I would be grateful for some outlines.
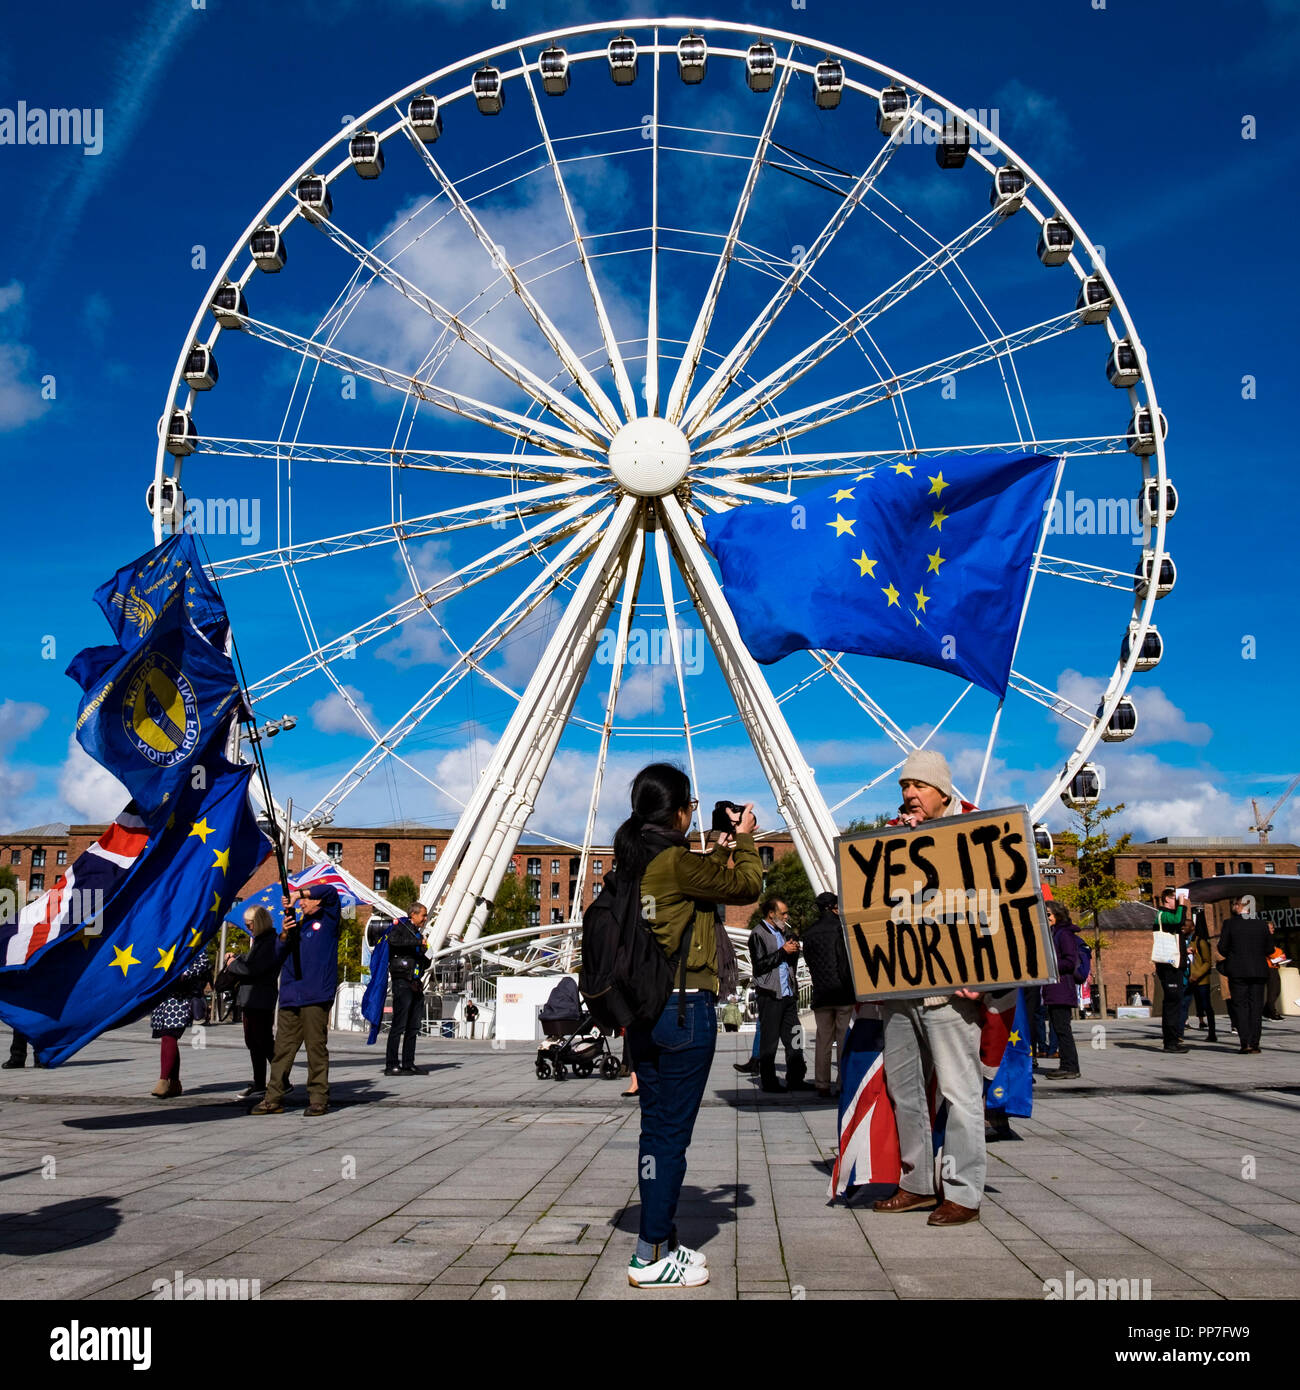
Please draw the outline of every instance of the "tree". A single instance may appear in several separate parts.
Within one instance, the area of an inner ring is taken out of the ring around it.
[[[1111,807],[1086,806],[1072,814],[1078,829],[1056,837],[1057,857],[1068,857],[1072,849],[1076,859],[1078,880],[1075,885],[1063,885],[1053,890],[1054,898],[1068,908],[1081,927],[1091,925],[1092,933],[1081,933],[1094,955],[1094,977],[1099,993],[1099,1007],[1102,1017],[1106,1016],[1107,1004],[1102,971],[1102,953],[1110,944],[1101,933],[1099,913],[1128,899],[1128,886],[1115,875],[1115,857],[1128,848],[1132,837],[1127,832],[1112,843],[1106,823],[1124,809],[1124,802]]]
[[[400,875],[390,883],[387,896],[389,901],[403,912],[408,912],[418,899],[418,889],[412,878],[407,875]]]
[[[361,977],[362,940],[365,929],[359,925],[355,908],[348,908],[342,913],[340,923],[338,965],[339,965],[339,984],[348,981],[357,982]]]
[[[842,833],[847,835],[882,829],[888,825],[890,817],[884,813],[880,813],[870,819],[860,817],[853,820],[844,827]]]
[[[540,903],[530,895],[524,881],[509,868],[503,875],[497,890],[487,922],[483,930],[485,935],[494,935],[525,930],[529,925],[529,914],[538,910]]]
[[[797,933],[812,925],[819,915],[812,887],[797,850],[776,859],[766,874],[763,897],[776,896],[786,903],[790,913],[789,924]],[[751,915],[748,925],[751,930],[763,919],[760,906]]]

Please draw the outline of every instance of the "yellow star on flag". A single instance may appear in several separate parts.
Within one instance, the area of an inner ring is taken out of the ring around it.
[[[924,613],[926,604],[930,601],[930,596],[926,596],[922,587],[914,595],[918,609]]]
[[[896,474],[905,474],[910,477],[914,474],[914,465],[899,462],[893,466],[894,471]]]
[[[939,497],[942,491],[945,487],[950,486],[943,478],[942,471],[937,477],[930,477],[931,486],[928,492]]]
[[[860,572],[860,577],[874,577],[874,569],[878,561],[870,559],[867,554],[864,548],[860,555],[853,562],[858,565]]]
[[[209,911],[209,915],[214,914],[219,914],[221,906],[220,899],[220,894],[214,889],[213,896],[213,904]]]
[[[891,582],[889,586],[881,590],[887,596],[887,606],[898,606],[899,592],[894,587]]]
[[[131,965],[142,963],[133,957],[132,947],[129,943],[125,950],[114,947],[114,959],[110,964],[114,967],[120,967],[125,978]]]
[[[1015,1044],[1020,1042],[1022,1036],[1016,1031],[1014,1030],[1009,1033],[1008,1040],[1008,1044]]]
[[[922,626],[921,621],[919,616],[914,613],[914,625],[918,627]]]
[[[826,523],[829,526],[835,528],[837,538],[845,533],[853,534],[853,528],[856,519],[845,519],[838,512],[835,521]]]
[[[947,513],[941,509],[932,513],[933,517],[930,529],[941,529],[943,523],[948,517]]]
[[[228,871],[229,863],[230,847],[223,850],[214,850],[214,869],[219,869],[224,873]]]
[[[929,563],[927,572],[939,573],[939,568],[941,564],[946,562],[946,557],[942,557],[938,547],[935,552],[927,556]]]
[[[175,954],[176,946],[174,945],[165,951],[160,947],[155,947],[160,957],[159,961],[153,969],[165,971],[170,970]]]
[[[832,498],[833,502],[838,503],[844,500],[855,500],[853,490],[849,489],[840,489]]]
[[[78,934],[78,938],[84,951],[90,949],[94,941],[99,939],[100,932],[92,934],[89,925]]]
[[[214,833],[204,817],[200,822],[192,824],[192,828],[187,837],[198,836],[205,845],[208,834]]]
[[[192,949],[198,946],[202,938],[202,931],[198,928],[191,929],[190,938],[188,945],[188,949]]]

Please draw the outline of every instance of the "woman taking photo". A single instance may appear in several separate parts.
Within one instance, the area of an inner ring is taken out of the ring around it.
[[[642,1112],[639,1150],[640,1224],[637,1248],[628,1270],[629,1283],[636,1287],[699,1286],[709,1279],[704,1256],[677,1243],[674,1218],[686,1169],[686,1155],[714,1055],[717,1031],[716,1002],[719,986],[714,903],[745,905],[756,900],[762,888],[762,867],[752,838],[756,823],[750,804],[736,819],[736,839],[730,868],[723,856],[691,854],[686,837],[696,805],[686,773],[668,764],[651,764],[636,775],[631,792],[632,814],[616,832],[614,847],[618,876],[638,883],[643,918],[667,957],[675,958],[688,927],[692,930],[686,960],[684,1015],[680,1024],[677,987],[656,1023],[630,1028],[628,1042]]]

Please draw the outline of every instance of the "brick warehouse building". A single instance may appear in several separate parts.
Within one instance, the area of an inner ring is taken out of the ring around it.
[[[1154,980],[1150,958],[1151,892],[1198,878],[1241,873],[1300,875],[1300,846],[1286,843],[1262,845],[1253,840],[1208,838],[1164,838],[1132,845],[1115,859],[1115,875],[1130,888],[1131,903],[1103,916],[1103,936],[1110,944],[1102,953],[1101,967],[1111,1008],[1124,1001],[1133,986],[1150,998]],[[317,838],[327,854],[360,881],[381,894],[400,876],[407,876],[418,886],[427,882],[450,837],[451,829],[407,824],[382,828],[327,828]],[[593,847],[582,884],[577,884],[578,854],[554,845],[522,842],[512,862],[538,903],[532,926],[566,921],[581,888],[581,909],[589,905],[613,859],[609,846]],[[104,826],[51,824],[0,835],[0,863],[10,868],[33,897],[53,886],[58,874],[102,833]],[[1070,837],[1060,834],[1055,855],[1040,866],[1045,886],[1066,885],[1076,881]],[[777,831],[758,841],[765,868],[794,849],[790,834]],[[268,860],[245,886],[244,896],[276,881],[274,860]],[[1293,960],[1300,958],[1300,929],[1280,930],[1277,939]],[[727,925],[741,929],[749,919],[750,907],[728,907]],[[1262,912],[1298,906],[1281,897],[1259,900]],[[1216,937],[1221,913],[1209,914],[1211,935]]]

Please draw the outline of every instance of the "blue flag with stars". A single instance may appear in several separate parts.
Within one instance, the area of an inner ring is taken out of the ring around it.
[[[1033,1064],[1023,990],[1017,990],[1013,1022],[997,1072],[987,1085],[985,1104],[989,1110],[1005,1110],[1008,1114],[1023,1117],[1032,1116]]]
[[[222,762],[205,769],[207,790],[190,796],[151,835],[148,843],[129,871],[108,894],[98,915],[60,948],[37,956],[24,971],[0,974],[0,1019],[33,1042],[38,1062],[56,1066],[106,1030],[142,1016],[191,964],[217,929],[232,899],[272,848],[258,827],[247,793],[253,767]]]
[[[121,569],[94,592],[93,598],[106,616],[122,649],[131,650],[145,639],[169,598],[178,597],[194,625],[216,646],[224,649],[229,624],[222,599],[202,569],[193,536],[183,531],[170,536],[158,546]]]
[[[849,480],[839,480],[786,504],[747,504],[705,519],[706,538],[720,566],[725,593],[747,647],[758,662],[770,664],[799,649],[827,649],[889,658],[951,671],[1002,697],[1005,693],[1032,562],[1058,460],[1038,453],[950,455],[872,468]]]
[[[75,728],[78,743],[126,786],[147,822],[168,814],[189,783],[192,771],[225,736],[228,717],[243,709],[242,695],[232,662],[223,650],[213,645],[195,624],[185,587],[178,581],[161,596],[142,634],[123,629],[131,645],[91,647],[75,656],[66,671],[84,689]],[[111,601],[102,604],[111,621],[116,610]]]

